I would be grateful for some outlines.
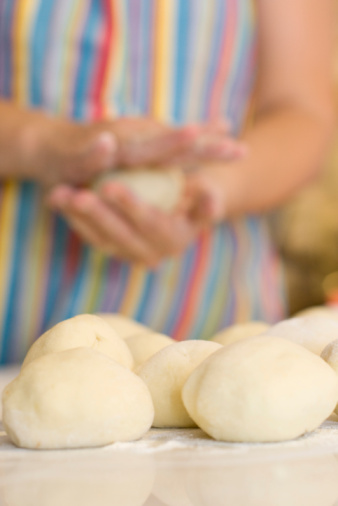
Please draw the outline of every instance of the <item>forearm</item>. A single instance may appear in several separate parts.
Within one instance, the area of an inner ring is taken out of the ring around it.
[[[260,213],[275,208],[291,197],[305,184],[315,178],[323,165],[328,148],[331,142],[333,130],[333,119],[331,114],[316,114],[296,106],[279,106],[258,115],[252,128],[247,131],[243,137],[248,146],[248,155],[244,159],[233,162],[224,167],[220,173],[221,183],[225,193],[225,217],[235,217],[239,215]]]
[[[47,116],[43,112],[21,108],[9,101],[0,100],[0,180],[9,179],[35,179],[36,175],[33,159],[31,155],[35,147],[37,140],[37,131],[42,128],[42,123],[48,121]]]

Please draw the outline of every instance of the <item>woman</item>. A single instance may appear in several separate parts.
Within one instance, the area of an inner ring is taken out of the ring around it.
[[[225,325],[252,318],[274,322],[284,316],[285,306],[280,267],[261,214],[281,204],[318,172],[332,133],[331,46],[332,3],[303,0],[70,0],[47,1],[4,0],[0,1],[0,176],[2,180],[0,203],[0,317],[2,362],[21,360],[33,340],[51,324],[80,312],[119,311],[177,339],[207,338]],[[127,170],[139,164],[166,165],[179,159],[192,169],[186,177],[186,194],[179,213],[168,216],[153,210],[116,185],[107,183],[99,195],[84,187],[106,170],[120,166]],[[227,119],[248,149],[243,157],[242,146],[231,140],[221,120]],[[247,129],[243,130],[255,82],[254,117]]]

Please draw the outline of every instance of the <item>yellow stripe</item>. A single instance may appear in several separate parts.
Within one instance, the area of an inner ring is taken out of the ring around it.
[[[156,19],[154,25],[156,29],[155,33],[154,50],[153,97],[152,112],[154,117],[159,120],[168,120],[170,116],[171,105],[170,103],[173,61],[173,53],[175,46],[173,43],[173,20],[175,12],[175,2],[172,0],[158,0],[156,4]]]
[[[144,282],[145,282],[146,274],[144,267],[139,266],[131,264],[129,272],[129,276],[127,282],[127,287],[121,304],[120,313],[127,315],[131,315],[135,314],[135,312],[141,298]]]
[[[11,271],[11,259],[13,251],[14,239],[13,231],[16,217],[17,206],[18,186],[15,182],[3,183],[3,199],[1,207],[0,220],[0,290],[0,314],[3,315],[5,306],[7,301],[7,295],[9,279]]]
[[[91,312],[98,302],[98,298],[101,292],[100,291],[104,282],[103,273],[106,261],[106,256],[100,252],[94,249],[90,250],[90,256],[88,268],[86,275],[88,278],[86,281],[86,287],[83,294],[83,302],[81,305],[84,313]]]
[[[39,326],[42,312],[42,306],[44,305],[45,291],[46,275],[50,257],[51,239],[51,217],[49,212],[42,210],[42,204],[39,200],[36,204],[37,213],[34,220],[35,226],[31,233],[35,235],[32,242],[31,242],[27,260],[30,269],[26,271],[28,277],[24,281],[24,287],[27,289],[25,307],[25,320],[27,323],[27,331],[26,335],[28,339],[40,337],[36,333]],[[31,342],[26,342],[27,347]]]
[[[26,104],[29,89],[30,57],[30,48],[28,43],[31,39],[31,31],[33,27],[33,20],[40,0],[33,0],[29,1],[25,0],[19,0],[16,7],[15,16],[13,24],[13,46],[14,74],[17,78],[13,85],[13,91],[16,101],[21,104]]]
[[[76,46],[73,41],[76,40],[77,34],[82,28],[82,22],[83,18],[86,13],[86,9],[83,8],[83,0],[77,0],[74,4],[69,15],[69,21],[63,34],[64,39],[63,44],[63,49],[62,62],[60,68],[60,79],[62,79],[62,88],[58,105],[58,110],[64,114],[68,115],[71,104],[71,90],[74,84],[72,79],[76,65],[76,61],[78,58],[78,52],[74,50]]]

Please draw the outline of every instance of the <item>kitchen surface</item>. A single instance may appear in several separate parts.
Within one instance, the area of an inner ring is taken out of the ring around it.
[[[101,448],[79,450],[35,451],[19,449],[12,445],[2,428],[0,434],[0,506],[66,506],[70,505],[94,506],[216,506],[220,505],[271,506],[331,506],[338,505],[338,422],[333,418],[312,433],[290,442],[262,444],[235,444],[223,443],[212,440],[199,429],[150,430],[139,442],[118,443]],[[17,374],[18,368],[3,368],[0,373],[0,389]]]

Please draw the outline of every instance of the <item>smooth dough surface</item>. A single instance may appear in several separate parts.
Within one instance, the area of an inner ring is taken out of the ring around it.
[[[177,169],[172,169],[159,171],[141,168],[131,171],[115,171],[103,176],[97,185],[98,189],[104,183],[109,181],[118,183],[123,185],[140,199],[152,206],[165,212],[170,212],[174,210],[178,203],[183,191],[184,181],[184,177],[181,171]]]
[[[79,448],[105,445],[118,441],[128,441],[138,439],[150,428],[154,412],[150,394],[143,382],[133,373],[99,352],[88,348],[79,348],[41,356],[22,369],[18,377],[5,388],[3,395],[3,421],[5,429],[14,444],[20,447],[36,449]]]
[[[333,370],[319,357],[294,343],[277,337],[259,336],[239,341],[221,349],[211,356],[192,373],[183,387],[182,396],[186,408],[191,417],[207,434],[218,440],[237,442],[271,442],[293,439],[318,427],[332,412],[337,402],[338,394],[338,380]]]
[[[193,427],[196,425],[187,412],[183,404],[181,397],[181,390],[187,378],[198,365],[210,355],[221,348],[219,344],[206,341],[187,341],[176,343],[161,350],[154,355],[139,369],[138,374],[148,387],[151,394],[154,405],[155,413],[153,427]]]
[[[217,342],[225,346],[242,339],[255,336],[267,330],[271,326],[265,322],[257,321],[251,321],[249,322],[236,324],[229,327],[219,332],[214,336],[212,337],[211,341]]]
[[[175,343],[175,341],[169,337],[163,334],[151,332],[147,332],[131,336],[125,339],[125,341],[133,357],[134,363],[134,370],[137,371],[140,366],[145,362],[152,356],[159,351],[164,348]]]
[[[28,352],[22,366],[24,367],[33,360],[48,353],[54,353],[69,349],[81,347],[86,347],[97,350],[106,355],[125,367],[131,369],[133,366],[133,358],[126,344],[112,328],[101,318],[95,315],[87,314],[82,314],[66,320],[62,321],[43,334],[40,338],[35,341]]]
[[[96,314],[112,327],[119,336],[124,339],[133,335],[148,332],[152,330],[140,323],[119,313],[98,313]]]
[[[335,319],[318,315],[309,315],[311,316],[306,316],[288,319],[280,322],[270,327],[264,334],[286,339],[304,347],[316,354],[320,355],[323,350],[329,343],[338,338],[338,321]]]

